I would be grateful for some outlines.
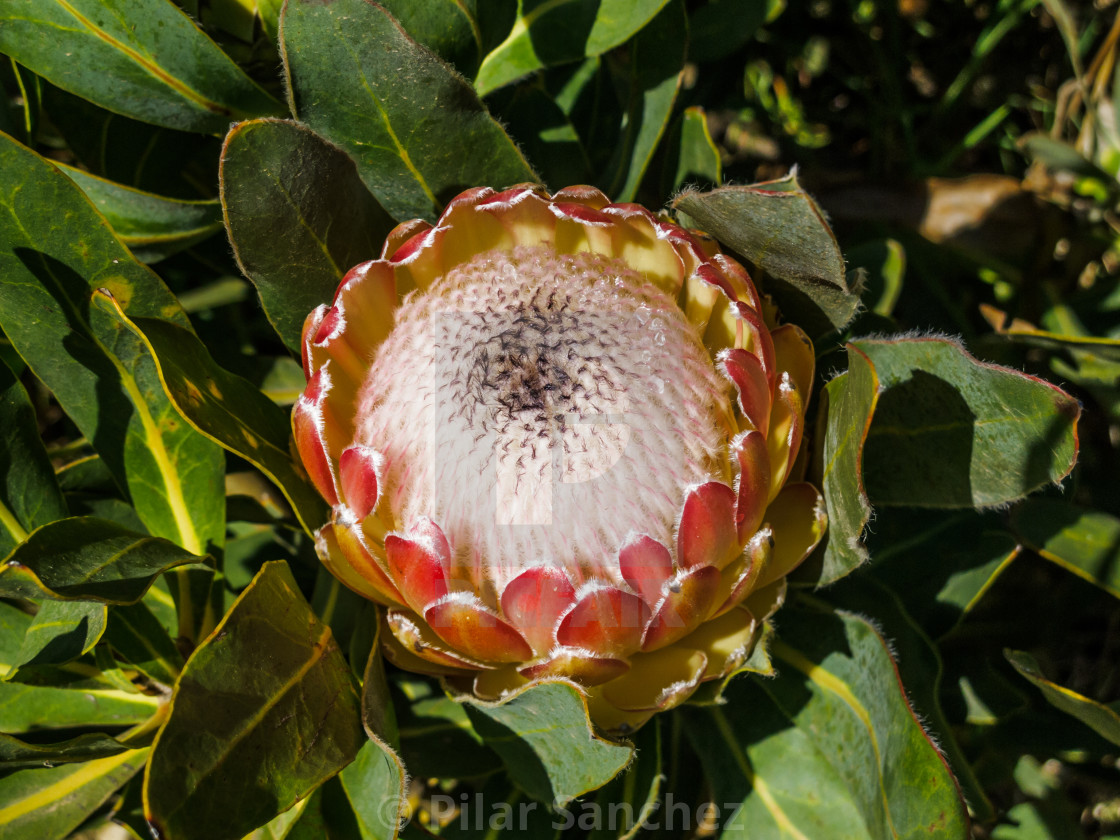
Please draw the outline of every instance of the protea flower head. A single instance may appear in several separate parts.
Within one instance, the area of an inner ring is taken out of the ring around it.
[[[302,359],[309,382],[292,415],[296,444],[310,476],[334,512],[317,537],[322,562],[351,589],[385,606],[385,653],[402,668],[436,674],[491,700],[534,681],[565,678],[583,687],[594,721],[606,731],[627,731],[689,697],[701,682],[726,676],[749,656],[765,621],[785,598],[785,576],[813,550],[825,527],[820,494],[809,484],[792,481],[814,369],[812,344],[797,326],[776,325],[744,269],[704,236],[661,220],[637,204],[613,204],[593,187],[570,187],[550,196],[537,186],[520,186],[501,192],[479,187],[455,197],[436,224],[406,222],[390,233],[380,257],[349,270],[329,307],[323,304],[306,318]]]

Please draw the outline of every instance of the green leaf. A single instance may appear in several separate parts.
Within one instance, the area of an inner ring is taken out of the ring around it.
[[[727,837],[742,834],[754,840],[869,840],[873,837],[864,826],[851,792],[826,751],[821,749],[812,735],[793,725],[754,680],[742,679],[731,682],[725,694],[725,705],[702,708],[685,707],[682,717],[687,733],[700,760],[720,814],[720,825]]]
[[[846,251],[846,257],[850,265],[864,268],[867,272],[868,281],[863,298],[870,312],[883,317],[890,317],[901,295],[906,266],[906,253],[902,245],[895,239],[887,238],[866,242]]]
[[[575,687],[566,683],[546,682],[521,690],[500,703],[490,704],[464,698],[468,715],[484,742],[502,757],[508,771],[521,789],[536,800],[556,806],[562,806],[587,792],[600,787],[618,774],[629,762],[633,754],[631,747],[604,739],[595,734],[590,722],[585,699]]]
[[[469,78],[473,76],[482,58],[483,42],[477,19],[476,0],[428,0],[419,3],[414,0],[386,0],[381,4],[418,43],[454,66],[458,72]]]
[[[86,600],[110,604],[134,603],[142,597],[157,576],[174,567],[203,559],[167,540],[133,532],[115,523],[90,517],[72,517],[46,525],[32,533],[29,538],[9,554],[0,567],[0,597],[19,598],[42,598],[61,601]]]
[[[142,262],[153,263],[204,240],[222,229],[221,208],[219,202],[212,200],[191,201],[168,198],[109,181],[72,167],[60,165],[60,170],[74,181],[107,220],[122,243],[129,247],[134,257]]]
[[[1107,172],[1091,161],[1073,146],[1063,141],[1041,133],[1027,135],[1023,143],[1029,155],[1052,169],[1067,172],[1080,177],[1095,179],[1106,185],[1110,185],[1115,188],[1115,179]]]
[[[51,121],[83,167],[93,174],[116,183],[163,195],[186,199],[210,198],[216,179],[220,139],[156,126],[119,115],[43,81],[44,107]]]
[[[27,685],[15,682],[0,682],[0,731],[14,733],[34,730],[97,726],[125,726],[143,723],[157,711],[165,698],[130,692],[108,687],[105,682],[93,683],[84,680],[81,685],[70,687]]]
[[[1086,835],[1077,817],[1076,811],[1073,807],[1067,811],[1053,806],[1056,804],[1049,800],[1041,802],[1022,802],[1010,808],[1004,816],[1007,821],[995,826],[990,835],[993,840],[1083,840]],[[1116,840],[1113,836],[1105,835],[1101,840]]]
[[[810,196],[801,189],[794,173],[781,180],[752,185],[720,187],[705,193],[687,191],[674,200],[673,208],[686,214],[688,223],[712,235],[766,272],[765,289],[773,293],[785,318],[798,324],[814,338],[843,327],[852,320],[859,305],[860,288],[849,281],[839,246],[820,209]]]
[[[879,633],[890,640],[892,653],[897,665],[901,682],[920,719],[935,739],[962,787],[973,818],[981,822],[988,822],[995,817],[995,811],[957,740],[953,729],[942,708],[941,697],[943,671],[942,658],[927,634],[924,623],[903,609],[903,593],[892,590],[867,575],[851,576],[828,592],[830,603],[844,609],[874,616]]]
[[[879,396],[879,381],[874,367],[866,355],[853,345],[847,345],[849,371],[829,381],[825,388],[827,415],[823,450],[821,479],[829,522],[825,546],[794,577],[799,580],[812,580],[818,584],[830,583],[848,574],[869,558],[862,536],[872,511],[866,494],[862,469],[863,452]]]
[[[35,837],[41,840],[63,840],[146,763],[149,749],[129,751],[79,764],[69,764],[58,767],[19,770],[0,779],[0,831],[1,840]]]
[[[126,327],[140,339],[156,364],[163,388],[188,422],[201,433],[254,464],[273,480],[284,493],[308,533],[319,527],[326,518],[324,502],[292,457],[289,444],[290,426],[286,412],[246,381],[216,365],[203,343],[192,333],[174,324],[153,318],[128,319],[117,307],[115,314]]]
[[[682,2],[671,0],[631,41],[626,52],[627,59],[618,74],[627,93],[624,109],[625,129],[612,167],[614,173],[608,193],[618,202],[628,202],[634,199],[643,176],[668,124],[676,98],[684,62],[687,37],[687,20]]]
[[[173,685],[183,665],[182,656],[164,627],[143,600],[132,605],[117,607],[110,611],[105,638],[118,657],[123,659],[150,678],[168,687]]]
[[[226,138],[222,156],[221,179],[222,197],[230,238],[240,268],[255,285],[267,316],[288,347],[298,353],[304,319],[317,305],[331,300],[344,274],[354,265],[379,256],[384,238],[394,224],[360,180],[353,161],[306,127],[290,121],[259,120],[236,125]]]
[[[713,140],[709,129],[707,116],[702,108],[695,106],[685,109],[680,125],[678,149],[675,172],[672,177],[671,187],[672,191],[678,190],[686,184],[699,181],[718,186],[722,181],[722,166],[719,151]]]
[[[310,0],[289,0],[282,21],[282,53],[290,86],[293,115],[352,156],[366,185],[382,205],[397,221],[418,217],[433,220],[444,204],[466,188],[488,184],[498,189],[538,178],[499,124],[487,112],[469,85],[435,56],[416,44],[383,9],[364,0],[336,0],[328,5]]]
[[[501,759],[483,741],[472,725],[464,704],[455,701],[431,683],[417,679],[404,678],[396,681],[404,690],[407,700],[399,705],[398,716],[402,758],[410,773],[422,777],[448,776],[458,778],[469,778],[493,773],[501,768]]]
[[[24,611],[12,603],[0,600],[0,679],[4,678],[8,670],[16,663],[21,651],[25,634],[33,619],[32,615]]]
[[[1115,710],[1049,680],[1044,677],[1036,660],[1029,654],[1021,651],[1005,650],[1004,655],[1018,673],[1035,685],[1051,705],[1063,712],[1076,718],[1100,735],[1114,744],[1120,745],[1120,714]]]
[[[67,508],[48,456],[39,435],[35,411],[24,388],[4,363],[0,360],[0,555],[7,554],[35,528],[68,515]]]
[[[1077,454],[1077,422],[1081,412],[1077,402],[1051,383],[1019,372],[978,361],[953,340],[940,338],[863,339],[852,343],[872,360],[883,389],[865,445],[863,469],[867,493],[874,504],[951,508],[998,505],[1017,499],[1049,483],[1058,483],[1072,470]]]
[[[310,610],[283,560],[267,563],[213,632],[192,655],[177,684],[168,720],[156,740],[144,784],[145,816],[162,837],[172,840],[183,838],[239,838],[293,805],[354,758],[365,739],[360,726],[359,701],[350,671],[329,630]],[[275,768],[274,772],[262,773],[262,767]]]
[[[917,720],[899,680],[899,674],[886,642],[866,619],[842,612],[807,610],[787,605],[782,612],[781,634],[771,649],[780,673],[776,679],[759,683],[783,713],[828,761],[845,784],[870,838],[967,837],[967,816],[957,785],[943,758]]]
[[[627,840],[643,834],[643,823],[653,827],[659,817],[664,819],[664,812],[660,810],[661,789],[665,780],[662,747],[662,716],[657,716],[634,736],[635,758],[626,771],[613,779],[597,792],[592,806],[600,816],[598,823],[588,835],[588,840]]]
[[[224,132],[230,121],[278,113],[282,106],[240,70],[179,8],[164,0],[11,0],[0,13],[0,51],[61,87],[117,113],[170,128],[215,134]]]
[[[64,741],[46,744],[30,743],[9,735],[0,733],[0,769],[6,770],[35,767],[49,767],[57,764],[76,763],[120,754],[134,748],[113,737],[102,733],[89,733]]]
[[[869,540],[873,561],[870,572],[897,593],[909,613],[932,638],[941,638],[951,631],[977,604],[995,581],[1019,554],[1017,542],[1008,532],[1001,516],[993,514],[979,515],[974,512],[956,512],[904,509],[884,509],[876,518],[874,534]]]
[[[1106,512],[1087,510],[1062,500],[1050,499],[1032,499],[1015,508],[1011,517],[1012,528],[1025,544],[1044,557],[1120,598],[1120,520]]]
[[[53,664],[62,664],[77,658],[92,649],[101,637],[106,625],[106,607],[102,604],[77,601],[47,601],[41,604],[37,613],[26,631],[21,649],[14,664],[20,668],[30,665]],[[0,587],[4,583],[0,577]],[[14,675],[11,671],[7,678]]]
[[[624,43],[646,26],[669,0],[602,0],[596,3],[585,3],[578,0],[519,0],[517,17],[509,34],[504,41],[484,58],[475,81],[476,89],[481,96],[538,69],[599,55]]]
[[[28,149],[0,136],[0,239],[8,246],[0,251],[0,323],[13,345],[101,455],[121,487],[128,487],[138,513],[154,535],[168,538],[200,555],[223,543],[224,509],[220,494],[213,493],[225,468],[221,450],[185,424],[162,390],[153,361],[130,332],[91,298],[99,288],[107,290],[117,305],[131,316],[159,317],[189,329],[189,322],[172,294],[152,271],[136,262],[73,181]]]
[[[352,808],[362,840],[382,840],[396,837],[399,829],[409,814],[405,768],[395,749],[399,743],[395,715],[385,676],[384,663],[378,638],[382,626],[375,613],[376,628],[363,677],[362,696],[362,720],[369,739],[362,747],[353,762],[341,771],[339,779]]]

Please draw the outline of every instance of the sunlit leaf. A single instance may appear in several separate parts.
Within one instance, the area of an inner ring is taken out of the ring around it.
[[[669,0],[602,0],[596,3],[584,3],[577,0],[519,0],[517,17],[509,34],[503,42],[485,57],[476,77],[475,86],[480,95],[484,95],[537,69],[599,55],[625,42],[638,32],[658,13]]]
[[[419,3],[412,0],[387,0],[381,3],[387,10],[417,42],[455,67],[459,73],[469,78],[473,76],[482,58],[483,43],[476,12],[476,0],[429,0]]]
[[[364,673],[362,691],[362,719],[369,739],[360,749],[354,761],[340,773],[339,778],[351,806],[363,840],[384,840],[396,837],[399,828],[409,815],[406,784],[407,774],[396,749],[399,743],[394,710],[390,696],[378,639],[375,634]]]
[[[88,733],[65,741],[43,744],[27,742],[13,736],[0,733],[0,770],[36,767],[47,767],[58,764],[83,762],[120,754],[134,748],[113,737],[102,733]]]
[[[183,658],[166,630],[145,601],[127,606],[120,606],[110,611],[105,638],[118,656],[151,678],[171,687],[183,666]]]
[[[0,50],[59,86],[115,112],[167,127],[216,134],[224,131],[232,120],[277,113],[281,106],[236,66],[179,8],[165,0],[113,0],[10,0],[0,12]]]
[[[142,341],[156,363],[163,387],[181,413],[199,432],[248,460],[268,475],[283,492],[309,533],[325,520],[324,503],[292,457],[289,444],[290,428],[286,413],[248,382],[218,366],[203,343],[192,333],[166,321],[149,318],[127,319],[118,307],[115,313],[118,319]]]
[[[618,774],[630,761],[633,751],[629,746],[607,741],[594,733],[588,717],[586,702],[577,689],[567,683],[543,683],[523,690],[497,705],[468,700],[467,712],[476,729],[490,747],[502,757],[508,771],[529,795],[544,803],[563,805],[575,798],[601,786]]]
[[[1072,470],[1077,452],[1077,422],[1081,412],[1077,402],[1054,385],[1032,376],[979,361],[952,340],[939,338],[901,338],[897,339],[866,339],[853,342],[873,363],[883,389],[865,445],[863,469],[866,489],[873,504],[969,508],[1013,501],[1049,483],[1058,483]]]
[[[192,656],[177,683],[168,720],[156,740],[144,784],[145,815],[163,838],[238,838],[274,818],[350,762],[366,739],[360,727],[359,702],[350,671],[329,630],[310,610],[283,560],[267,563],[217,627]],[[276,767],[275,773],[261,774],[261,767]]]
[[[109,223],[118,237],[141,262],[152,263],[204,240],[222,229],[221,208],[217,201],[209,200],[189,201],[164,197],[112,182],[72,167],[60,166],[61,171],[74,180]]]
[[[1004,655],[1018,673],[1035,685],[1042,693],[1046,700],[1056,708],[1076,718],[1100,735],[1115,744],[1120,745],[1120,712],[1086,697],[1047,679],[1043,675],[1037,661],[1029,654],[1020,651],[1006,650]]]
[[[868,620],[842,612],[808,610],[787,605],[783,610],[782,630],[772,649],[780,675],[775,679],[758,683],[787,718],[811,742],[843,782],[870,838],[941,836],[959,838],[967,837],[967,816],[957,785],[944,760],[918,721],[906,697],[887,644]]]
[[[231,243],[242,270],[255,284],[265,312],[287,346],[298,352],[304,318],[319,304],[330,301],[344,273],[360,262],[378,257],[384,237],[394,224],[360,180],[352,160],[302,125],[282,120],[259,120],[236,125],[225,139],[221,172],[222,195]]]
[[[32,837],[41,838],[65,838],[143,766],[148,756],[149,749],[130,751],[82,763],[49,768],[23,769],[0,778],[0,837],[4,840]]]
[[[871,514],[871,506],[865,491],[862,471],[863,451],[879,395],[879,383],[874,366],[858,348],[848,345],[848,371],[830,381],[824,390],[827,408],[821,480],[829,518],[829,525],[823,550],[795,574],[798,579],[811,579],[820,583],[828,583],[843,577],[869,558],[862,536]]]
[[[22,646],[15,663],[16,667],[65,663],[77,658],[90,650],[100,640],[106,625],[106,605],[81,601],[54,601],[46,600],[41,603],[38,611],[25,633]],[[4,579],[0,576],[0,588]]]
[[[91,298],[102,288],[128,314],[160,318],[189,329],[189,322],[163,281],[135,260],[73,182],[46,161],[12,141],[0,139],[0,227],[6,246],[0,253],[0,324],[12,343],[98,451],[121,487],[127,487],[136,509],[153,534],[171,539],[193,553],[204,554],[224,538],[224,513],[221,497],[212,490],[225,468],[221,450],[189,427],[163,393],[153,360],[136,338]]]
[[[138,724],[147,720],[160,708],[163,698],[111,688],[105,683],[86,680],[72,687],[27,685],[16,682],[0,682],[0,731],[15,733],[45,729],[67,729],[71,727],[106,726],[124,726]]]
[[[1120,598],[1120,519],[1102,511],[1087,510],[1065,501],[1053,499],[1031,499],[1016,507],[1012,515],[1012,527],[1021,539],[1031,548],[1046,558]]]
[[[7,556],[0,568],[0,597],[43,598],[55,600],[90,600],[111,604],[132,603],[141,598],[158,574],[180,565],[199,562],[201,558],[164,539],[133,532],[113,522],[85,517],[72,517],[43,526]]]
[[[709,781],[721,816],[720,825],[728,837],[740,832],[761,840],[868,840],[873,837],[865,826],[845,780],[833,766],[828,752],[819,748],[811,734],[793,725],[761,688],[749,679],[736,680],[726,689],[726,706],[689,710],[683,716],[687,731]],[[735,709],[750,710],[745,714],[734,714]]]
[[[971,511],[955,512],[903,509],[883,509],[875,520],[874,533],[868,537],[873,559],[872,574],[892,588],[909,612],[929,635],[937,639],[952,630],[977,604],[992,585],[1019,553],[1017,542],[1007,529],[1001,516],[995,514],[979,515]]]
[[[707,116],[702,108],[694,106],[686,109],[682,117],[679,132],[679,146],[676,159],[676,166],[670,186],[673,191],[698,180],[717,187],[722,181],[722,167],[719,152],[712,138],[708,124]]]
[[[617,75],[621,76],[626,89],[625,124],[622,140],[617,149],[613,176],[608,192],[616,202],[633,201],[643,176],[668,124],[676,97],[685,56],[687,25],[682,2],[671,0],[633,39],[627,49],[626,60]]]
[[[860,289],[849,280],[839,246],[820,209],[812,198],[801,189],[794,173],[783,179],[749,186],[720,187],[707,193],[685,192],[673,201],[673,208],[687,215],[688,220],[764,270],[767,276],[762,285],[775,296],[784,316],[816,336],[841,328],[853,318],[859,305]]]
[[[941,704],[941,687],[943,675],[942,657],[928,635],[923,623],[903,609],[903,602],[899,592],[890,589],[866,575],[850,577],[829,591],[830,602],[838,607],[874,617],[877,629],[883,637],[889,640],[901,681],[917,715],[946,759],[960,785],[973,817],[985,823],[995,816],[994,808],[960,744]],[[914,586],[906,590],[912,596]]]
[[[357,163],[360,176],[383,207],[398,221],[418,217],[434,219],[445,203],[464,189],[487,184],[499,189],[537,177],[503,129],[487,112],[469,85],[434,55],[415,43],[382,8],[362,0],[340,0],[327,4],[306,0],[289,0],[282,22],[282,51],[290,84],[292,112],[320,135],[344,149]]]

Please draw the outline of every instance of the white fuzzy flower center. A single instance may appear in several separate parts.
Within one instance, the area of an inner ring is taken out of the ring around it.
[[[454,579],[492,592],[530,565],[553,564],[568,569],[575,584],[592,578],[618,582],[617,551],[629,532],[637,531],[673,545],[674,530],[687,486],[711,479],[728,481],[729,388],[675,302],[626,265],[594,255],[557,255],[545,246],[490,253],[458,267],[400,307],[393,332],[379,348],[359,398],[357,442],[372,446],[384,455],[383,490],[392,520],[402,530],[424,515],[442,527],[455,553]]]

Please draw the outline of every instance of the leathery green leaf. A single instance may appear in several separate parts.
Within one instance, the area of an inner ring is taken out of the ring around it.
[[[870,838],[967,837],[967,815],[955,779],[911,709],[886,642],[865,618],[827,608],[807,609],[787,604],[783,611],[782,632],[771,648],[780,673],[776,679],[759,683],[781,711],[827,759],[842,780]]]
[[[127,487],[140,517],[154,535],[169,538],[194,554],[205,554],[224,539],[224,508],[221,496],[212,492],[224,470],[222,450],[187,426],[163,392],[153,360],[130,331],[91,299],[102,288],[125,313],[167,320],[189,330],[191,325],[172,294],[155,274],[135,260],[74,182],[45,160],[8,139],[0,138],[0,226],[6,246],[0,253],[0,325],[18,351],[97,450],[121,487]]]
[[[328,4],[305,0],[288,0],[282,20],[281,47],[288,79],[293,114],[323,137],[344,149],[356,162],[363,181],[385,209],[398,221],[418,217],[433,220],[444,204],[466,188],[485,184],[500,188],[538,178],[501,126],[489,115],[470,86],[447,65],[413,41],[385,10],[365,0],[337,0]]]
[[[605,740],[594,733],[583,696],[573,685],[561,682],[545,682],[519,691],[500,703],[490,704],[464,698],[468,715],[484,742],[501,756],[509,773],[527,794],[543,803],[561,806],[614,778],[630,761],[633,751],[632,747]]]
[[[16,733],[44,729],[68,729],[72,727],[117,726],[141,724],[151,718],[159,709],[165,698],[113,688],[104,682],[84,680],[78,684],[66,687],[29,685],[13,682],[0,682],[0,731]]]
[[[383,659],[378,639],[375,635],[364,673],[362,689],[362,719],[369,740],[362,746],[353,762],[341,771],[339,779],[352,808],[362,840],[393,840],[409,816],[405,768],[396,751],[399,744],[395,715],[386,680]],[[371,611],[374,621],[378,621],[376,613]],[[377,633],[381,632],[379,622]]]
[[[1076,401],[1051,383],[1019,372],[976,360],[953,340],[942,338],[860,339],[852,343],[871,359],[883,388],[865,446],[863,467],[867,492],[873,504],[969,508],[1002,504],[1017,499],[1046,484],[1060,482],[1073,468],[1078,448],[1077,425],[1081,410]]]
[[[351,672],[329,630],[310,610],[283,560],[266,563],[215,630],[191,656],[177,683],[167,722],[157,737],[144,783],[144,815],[163,838],[238,839],[287,809],[349,763],[366,740],[360,722],[360,703]],[[261,774],[261,766],[277,768],[275,773]]]
[[[416,41],[454,66],[463,75],[469,78],[473,76],[482,58],[483,38],[477,19],[476,0],[430,0],[420,3],[409,0],[386,0],[382,4]]]
[[[257,289],[264,310],[286,345],[298,353],[304,319],[317,305],[331,300],[344,274],[356,264],[378,256],[385,237],[394,224],[360,180],[352,160],[306,127],[290,121],[260,120],[235,125],[226,138],[222,156],[221,187],[226,223],[238,264]]]
[[[0,360],[0,555],[6,554],[37,527],[68,515],[68,511],[48,456],[40,438],[34,409],[24,388],[4,363]]]
[[[698,754],[720,813],[720,826],[728,837],[741,832],[755,840],[868,840],[872,838],[843,778],[810,734],[793,725],[753,679],[737,679],[725,691],[726,706],[684,707],[682,716],[688,736]],[[734,709],[748,710],[743,714],[730,713]]]
[[[132,748],[115,738],[101,733],[89,733],[64,741],[47,744],[29,743],[13,736],[0,733],[0,770],[50,766],[56,764],[83,762],[122,753]]]
[[[100,640],[106,625],[106,607],[102,604],[79,601],[56,601],[44,600],[27,630],[15,665],[19,668],[30,665],[65,663],[77,658],[91,649]],[[7,678],[12,677],[15,672],[10,672]],[[0,577],[0,587],[4,579]]]
[[[1051,705],[1065,713],[1076,718],[1112,743],[1120,745],[1120,714],[1117,710],[1097,702],[1047,679],[1043,675],[1037,661],[1029,654],[1021,651],[1005,650],[1004,655],[1018,673],[1035,685]]]
[[[627,840],[640,836],[646,828],[655,829],[660,821],[665,823],[667,815],[661,808],[660,798],[662,785],[665,780],[663,773],[662,728],[662,716],[657,716],[634,736],[635,758],[626,771],[613,779],[596,793],[594,802],[599,818],[595,827],[588,835],[588,840]]]
[[[1000,514],[977,515],[974,511],[951,511],[886,508],[876,518],[874,533],[868,540],[873,559],[870,572],[894,591],[909,613],[932,638],[939,638],[950,632],[980,601],[989,588],[1018,555],[1020,550],[1015,538],[1009,533]]]
[[[821,484],[828,511],[829,525],[824,549],[794,574],[797,579],[810,579],[819,584],[831,583],[849,573],[868,559],[868,552],[863,543],[863,533],[872,512],[865,490],[862,469],[863,451],[879,395],[879,381],[874,367],[868,357],[857,348],[848,345],[848,371],[830,381],[825,388],[827,410],[821,474]]]
[[[3,840],[32,837],[54,840],[66,837],[146,763],[149,749],[129,751],[77,764],[19,770],[0,779],[0,836]]]
[[[664,133],[673,110],[685,57],[687,25],[683,4],[677,0],[671,0],[633,39],[627,50],[627,60],[621,70],[627,91],[625,127],[613,166],[614,174],[609,190],[615,201],[624,202],[632,201],[653,155]]]
[[[238,68],[177,6],[165,0],[9,0],[0,12],[0,51],[57,85],[114,112],[166,127],[215,134],[223,132],[232,120],[278,113],[282,106]]]
[[[30,626],[33,616],[13,603],[5,601],[0,601],[0,678],[3,678],[19,657],[27,627]]]
[[[597,3],[583,3],[576,0],[519,0],[517,17],[509,34],[504,41],[484,58],[475,81],[475,87],[480,95],[484,95],[535,70],[601,54],[625,42],[642,29],[669,0],[603,0]]]
[[[164,197],[113,182],[71,167],[60,165],[60,169],[77,184],[107,220],[116,234],[139,261],[152,263],[204,240],[222,229],[221,206],[216,200],[183,200]]]
[[[943,664],[939,651],[927,634],[925,625],[905,610],[900,595],[868,575],[851,576],[829,591],[829,602],[844,609],[874,616],[878,630],[890,641],[902,684],[925,727],[931,732],[957,778],[974,819],[986,823],[995,817],[995,810],[956,739],[952,728],[942,708],[941,695]]]
[[[784,317],[802,326],[813,338],[841,328],[852,320],[859,305],[860,289],[848,279],[840,248],[820,209],[810,196],[802,190],[794,173],[780,180],[747,186],[720,187],[705,193],[686,191],[674,200],[673,207],[687,216],[689,224],[704,230],[766,272],[763,289],[774,294]]]
[[[713,185],[719,185],[722,180],[722,165],[719,152],[709,132],[707,116],[702,108],[693,106],[684,110],[680,126],[679,145],[675,170],[671,184],[673,190],[678,190],[687,183],[700,179]]]
[[[130,604],[140,599],[157,576],[174,567],[189,563],[196,563],[202,559],[168,540],[134,532],[110,521],[87,517],[73,517],[48,524],[35,531],[5,559],[0,567],[0,596],[12,598],[42,598],[54,600],[88,600],[111,604]]]
[[[309,534],[326,519],[324,503],[292,458],[289,445],[290,429],[286,413],[247,381],[224,370],[215,363],[203,343],[191,332],[164,321],[148,318],[129,319],[117,308],[115,314],[145,345],[157,365],[164,389],[182,414],[198,431],[257,466],[280,487]]]
[[[1032,499],[1026,501],[1012,512],[1012,528],[1025,544],[1044,557],[1120,598],[1120,519],[1101,511],[1088,510],[1061,500],[1051,499]]]
[[[105,638],[117,656],[152,679],[166,686],[172,686],[183,666],[183,659],[167,631],[144,600],[128,606],[119,606],[109,612]]]

